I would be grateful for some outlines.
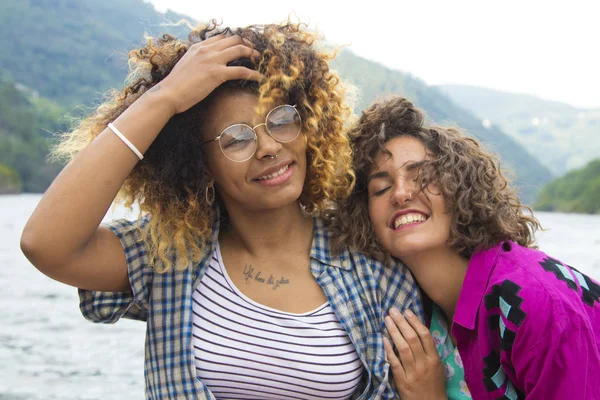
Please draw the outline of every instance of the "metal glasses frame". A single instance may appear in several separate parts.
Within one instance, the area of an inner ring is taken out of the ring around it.
[[[275,140],[280,143],[287,143],[291,142],[297,138],[300,133],[302,129],[302,118],[295,105],[284,104],[273,108],[267,114],[265,118],[265,122],[259,124],[253,127],[246,124],[234,124],[224,128],[222,132],[216,137],[212,139],[206,141],[201,144],[205,144],[216,141],[219,143],[219,147],[222,153],[225,157],[231,161],[236,162],[244,162],[248,160],[254,156],[258,147],[257,144],[254,150],[250,156],[243,160],[235,160],[231,158],[226,154],[221,145],[220,138],[222,137],[226,130],[236,126],[242,126],[250,128],[254,134],[254,141],[258,143],[258,136],[255,129],[261,126],[265,126],[265,131]],[[298,117],[300,122],[298,131],[292,139],[285,141],[280,140],[273,136],[267,127],[266,123],[270,115],[275,111],[283,107],[292,107],[296,113]]]

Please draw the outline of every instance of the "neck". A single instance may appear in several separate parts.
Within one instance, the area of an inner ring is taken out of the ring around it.
[[[465,276],[469,261],[461,256],[456,252],[447,247],[437,249],[430,249],[425,252],[401,258],[411,271],[422,289],[432,301],[442,309],[451,325],[458,300]]]
[[[275,251],[280,252],[287,252],[287,254],[308,253],[312,244],[313,230],[313,219],[303,213],[299,204],[295,202],[287,206],[272,210],[246,211],[235,210],[233,213],[229,213],[229,224],[221,230],[219,239],[253,256],[260,256],[264,254],[271,254]]]

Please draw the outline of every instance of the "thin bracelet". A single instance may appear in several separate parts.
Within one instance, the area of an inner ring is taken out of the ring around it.
[[[109,123],[108,126],[113,132],[116,135],[136,154],[140,161],[144,158],[142,154],[125,136],[111,123]]]

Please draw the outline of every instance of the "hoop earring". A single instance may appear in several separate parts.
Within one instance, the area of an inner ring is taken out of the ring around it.
[[[205,194],[205,198],[208,205],[211,206],[213,205],[216,197],[216,194],[215,189],[213,184],[210,184],[210,185],[206,187]]]

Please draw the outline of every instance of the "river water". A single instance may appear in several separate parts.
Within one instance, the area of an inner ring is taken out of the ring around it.
[[[39,195],[0,196],[0,400],[39,400],[144,399],[143,363],[145,325],[139,322],[124,320],[114,325],[93,324],[84,320],[79,312],[76,289],[53,281],[41,274],[25,259],[19,248],[20,233],[39,199]],[[551,213],[536,213],[546,230],[537,235],[539,245],[547,253],[566,262],[596,279],[600,279],[600,216]],[[124,216],[123,210],[115,210],[108,218]]]

